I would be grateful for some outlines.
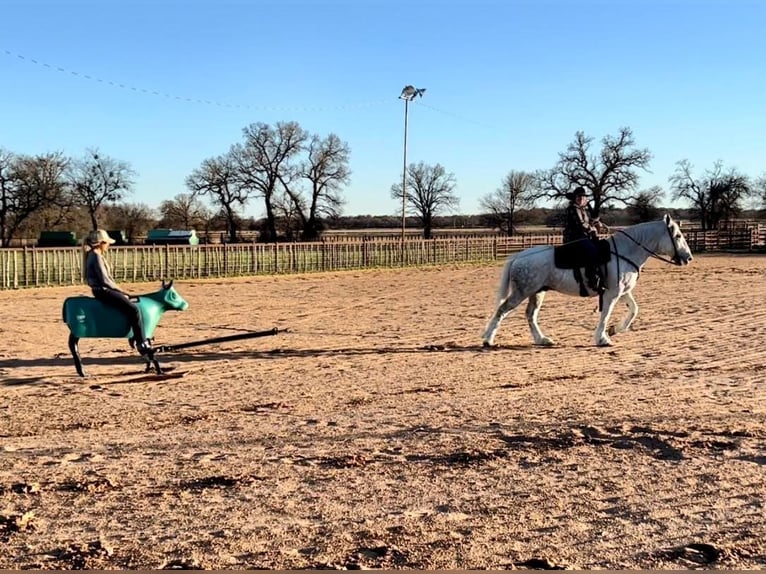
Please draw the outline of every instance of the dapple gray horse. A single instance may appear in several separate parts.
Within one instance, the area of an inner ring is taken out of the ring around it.
[[[605,290],[602,296],[600,320],[595,331],[594,341],[597,346],[607,346],[611,344],[610,336],[628,330],[638,313],[638,306],[632,293],[644,264],[651,257],[676,265],[687,265],[692,259],[692,253],[678,225],[668,214],[663,219],[634,225],[617,231],[606,240],[609,245],[610,258],[606,266]],[[503,268],[498,296],[498,306],[487,326],[482,338],[485,347],[492,346],[500,324],[510,311],[528,298],[526,316],[535,345],[549,346],[554,344],[552,339],[543,334],[538,323],[538,315],[547,290],[554,290],[568,295],[579,296],[579,286],[571,269],[559,269],[554,264],[554,246],[536,246],[522,251],[508,258]],[[607,330],[609,319],[618,301],[628,306],[628,314],[623,320]],[[591,297],[597,296],[596,292],[588,291]]]

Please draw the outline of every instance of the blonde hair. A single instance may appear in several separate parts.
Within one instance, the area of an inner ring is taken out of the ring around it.
[[[95,250],[107,242],[101,242],[94,244],[89,243],[87,238],[83,243],[82,268],[82,279],[87,282],[87,259],[90,252]]]
[[[81,269],[81,275],[83,281],[87,282],[87,259],[88,255],[93,248],[85,240],[83,243],[83,249]]]

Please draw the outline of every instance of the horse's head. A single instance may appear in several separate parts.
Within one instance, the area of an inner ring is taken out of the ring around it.
[[[673,220],[667,213],[663,218],[667,231],[667,236],[668,240],[663,243],[663,249],[666,255],[670,256],[672,261],[678,265],[686,265],[692,261],[693,257],[690,249],[678,223]]]

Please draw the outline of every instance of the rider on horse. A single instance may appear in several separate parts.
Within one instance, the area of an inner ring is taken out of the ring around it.
[[[601,291],[602,287],[596,264],[597,250],[596,243],[599,231],[608,231],[607,227],[596,218],[592,217],[587,201],[587,193],[583,187],[579,186],[572,192],[565,195],[570,202],[566,209],[566,222],[563,234],[564,243],[576,241],[581,241],[583,247],[589,254],[588,259],[594,262],[586,266],[585,271],[586,279],[590,288],[594,291]]]

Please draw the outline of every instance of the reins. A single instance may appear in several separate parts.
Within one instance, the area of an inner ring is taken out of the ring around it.
[[[659,254],[645,246],[623,230],[617,230],[617,232],[624,235],[655,258],[666,263],[678,266],[681,265],[677,247],[675,242],[673,239],[669,226],[665,226],[670,237],[674,250],[674,257],[670,259]],[[616,242],[613,241],[615,248],[616,250]],[[639,268],[631,262],[637,269]]]
[[[630,259],[623,255],[618,252],[617,244],[613,235],[611,238],[614,249],[612,252],[616,257],[617,276],[619,277],[620,273],[619,262],[620,258],[624,260],[634,267],[640,275],[641,268],[634,262]]]

